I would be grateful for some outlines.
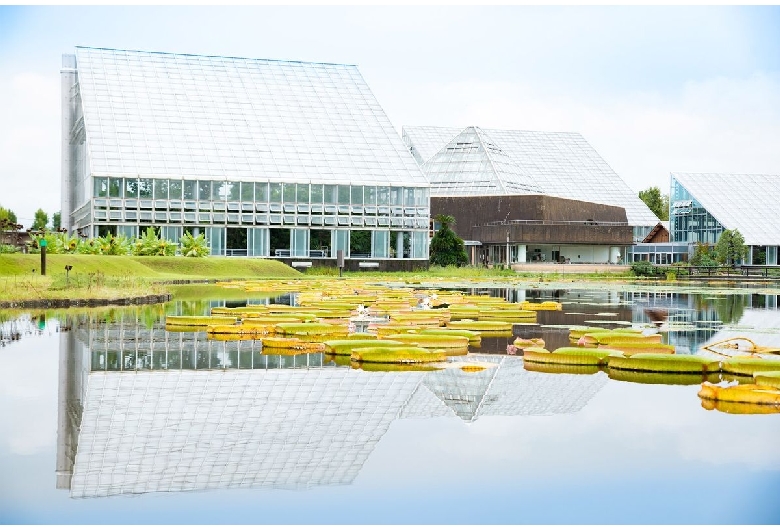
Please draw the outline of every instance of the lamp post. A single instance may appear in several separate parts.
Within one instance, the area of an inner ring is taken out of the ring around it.
[[[509,239],[510,235],[509,230],[509,228],[507,228],[506,233],[506,266],[508,270],[510,267],[510,258]]]
[[[46,259],[47,239],[39,239],[39,245],[41,253],[41,275],[46,276]]]

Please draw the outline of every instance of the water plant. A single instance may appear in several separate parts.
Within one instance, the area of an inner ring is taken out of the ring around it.
[[[370,347],[356,348],[352,350],[351,360],[357,362],[396,363],[418,363],[437,362],[446,360],[446,355],[444,350],[435,350],[433,351],[423,348],[411,346],[387,346],[383,347]]]
[[[607,364],[610,370],[627,370],[651,372],[690,373],[715,373],[721,371],[720,361],[707,357],[695,355],[689,355],[642,353],[635,354],[628,357],[618,352],[607,357]]]

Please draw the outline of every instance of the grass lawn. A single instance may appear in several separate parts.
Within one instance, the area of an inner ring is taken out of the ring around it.
[[[300,273],[280,262],[273,260],[212,257],[202,258],[122,256],[76,255],[55,254],[47,255],[47,276],[40,275],[40,255],[28,254],[2,254],[0,258],[0,301],[17,301],[45,299],[67,299],[124,298],[171,292],[170,288],[160,283],[172,280],[203,280],[249,278],[290,278],[301,277]],[[65,265],[73,266],[66,281]]]
[[[47,256],[47,276],[40,276],[40,254],[2,254],[0,258],[0,302],[55,299],[111,299],[170,293],[181,294],[173,286],[163,284],[173,280],[271,279],[338,276],[338,268],[313,268],[301,273],[278,261],[270,259],[211,257],[201,258],[79,255],[51,254]],[[479,280],[502,279],[552,281],[565,278],[557,273],[522,273],[500,268],[462,268],[433,266],[428,270],[409,272],[377,272],[373,271],[343,272],[343,276],[382,280],[394,278],[417,282],[428,280]],[[621,281],[632,277],[613,273],[566,275],[565,279]],[[66,283],[65,265],[73,266]],[[197,288],[193,293],[196,298],[201,294]]]

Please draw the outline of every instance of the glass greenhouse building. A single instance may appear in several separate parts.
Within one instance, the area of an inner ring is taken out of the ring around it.
[[[638,196],[586,141],[580,134],[569,132],[551,132],[485,129],[471,126],[464,129],[432,126],[404,126],[402,135],[404,142],[430,181],[432,196],[519,195],[545,194],[549,196],[621,207],[625,209],[628,223],[633,229],[634,243],[641,242],[659,220]]]
[[[63,55],[62,86],[62,226],[72,233],[90,237],[112,233],[134,237],[152,226],[165,238],[177,242],[184,232],[205,233],[213,255],[334,258],[341,249],[346,258],[366,258],[427,260],[430,204],[428,183],[355,66],[78,47],[74,55]]]
[[[724,230],[739,230],[750,249],[744,263],[756,265],[779,265],[778,248],[780,244],[780,216],[777,209],[780,204],[780,175],[689,173],[672,173],[670,193],[670,235],[673,242],[690,244],[703,243],[714,245]]]

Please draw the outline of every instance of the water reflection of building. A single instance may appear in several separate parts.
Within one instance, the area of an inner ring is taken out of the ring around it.
[[[605,374],[596,374],[589,376],[570,374],[547,374],[525,371],[522,358],[498,355],[473,355],[471,359],[496,365],[479,372],[468,373],[455,369],[427,372],[401,414],[402,418],[444,416],[457,416],[469,423],[486,416],[519,416],[560,414],[573,413],[583,408],[605,383]]]
[[[61,335],[60,408],[58,443],[58,487],[69,488],[74,498],[153,492],[246,487],[301,488],[352,483],[375,446],[396,418],[456,416],[470,422],[484,416],[576,413],[605,383],[605,377],[537,374],[523,370],[521,358],[478,354],[474,359],[494,363],[490,368],[475,373],[454,369],[439,371],[373,372],[323,364],[321,355],[296,364],[280,362],[272,368],[263,361],[250,366],[241,362],[244,344],[217,344],[219,368],[157,362],[157,356],[187,358],[187,352],[210,347],[194,333],[158,335],[162,330],[133,327],[126,323],[74,329]],[[103,355],[107,360],[113,353],[117,359],[149,359],[142,362],[95,363]],[[249,346],[253,359],[268,358]]]
[[[729,329],[720,330],[709,338],[710,344],[739,337],[750,339],[758,345],[780,348],[780,314],[777,310],[757,309],[751,309],[749,308],[744,310],[737,324],[739,330]]]
[[[660,325],[660,330],[666,333],[668,343],[676,346],[681,353],[695,353],[702,345],[712,342],[713,338],[724,325],[737,324],[742,325],[742,318],[746,309],[757,308],[776,309],[778,305],[778,296],[774,295],[709,293],[650,292],[634,291],[625,294],[626,300],[632,302],[634,323],[652,323]]]

